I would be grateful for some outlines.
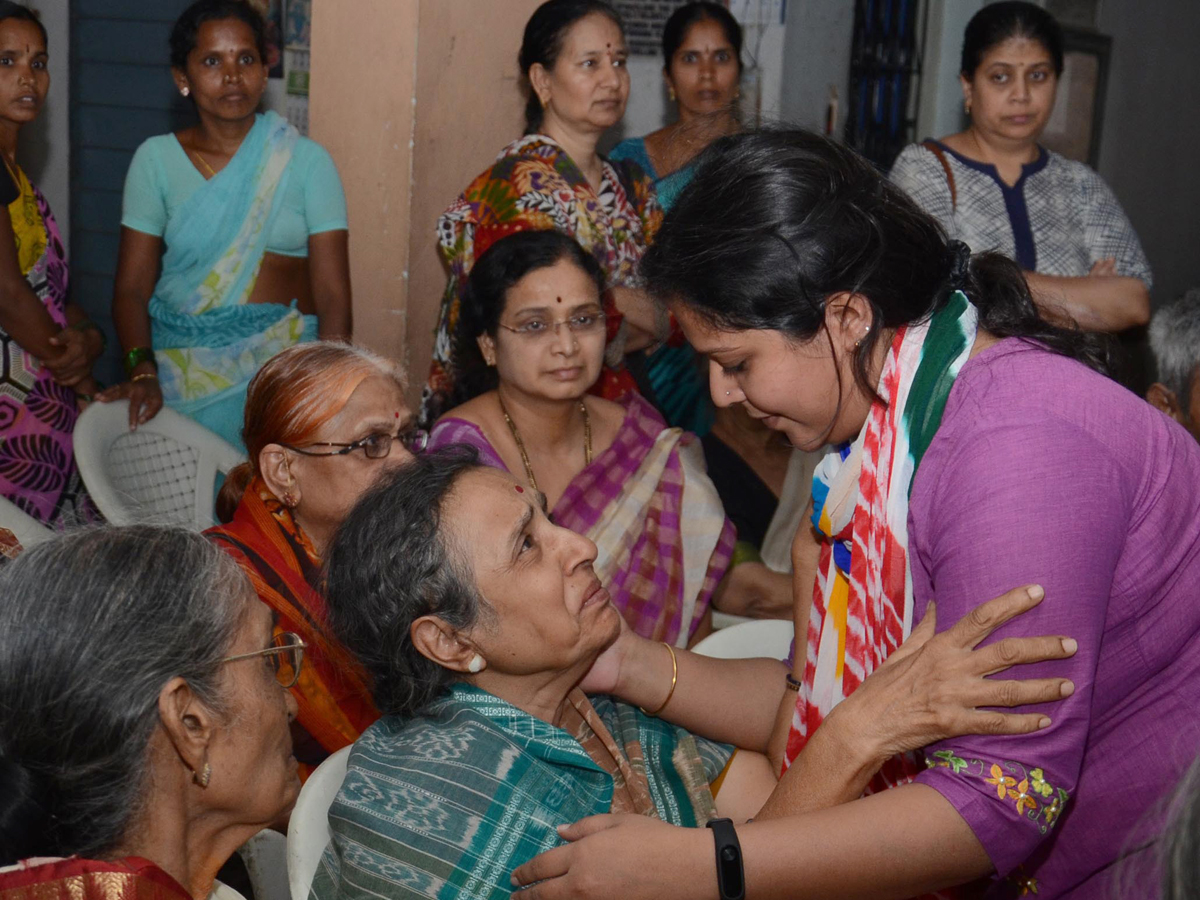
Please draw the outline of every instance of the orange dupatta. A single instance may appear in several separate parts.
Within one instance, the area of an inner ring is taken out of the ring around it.
[[[310,541],[297,524],[289,511],[270,491],[259,477],[244,492],[231,522],[205,531],[238,561],[250,579],[260,599],[276,613],[276,632],[292,631],[308,644],[299,680],[291,690],[299,706],[298,722],[329,754],[354,742],[360,733],[380,717],[371,700],[366,677],[360,666],[329,632],[325,620],[325,601],[315,586],[319,584],[321,563]]]

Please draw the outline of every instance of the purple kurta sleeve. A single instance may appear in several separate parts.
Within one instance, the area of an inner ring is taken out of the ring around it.
[[[1023,710],[1046,712],[1053,720],[1049,728],[1032,735],[1011,737],[968,736],[926,748],[931,767],[917,779],[941,793],[969,824],[1001,876],[1015,868],[1049,835],[1076,790],[1091,722],[1092,694],[1109,600],[1136,494],[1117,460],[1093,433],[1034,402],[1007,408],[980,405],[968,393],[938,435],[917,476],[910,513],[910,540],[918,617],[930,596],[937,601],[938,630],[945,630],[980,603],[1023,584],[1040,583],[1047,595],[1039,607],[996,632],[990,642],[1011,635],[1058,635],[1074,637],[1080,646],[1073,659],[1020,668],[1019,678],[1066,676],[1075,681],[1076,693],[1062,703]]]

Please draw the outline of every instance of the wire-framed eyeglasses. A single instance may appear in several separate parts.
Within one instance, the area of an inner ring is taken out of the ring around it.
[[[299,635],[291,632],[283,632],[273,635],[272,646],[258,651],[227,657],[220,661],[224,663],[265,656],[269,658],[277,681],[283,688],[289,688],[296,684],[302,667],[304,649],[308,646]]]
[[[502,322],[496,323],[502,328],[532,342],[544,340],[558,333],[560,326],[566,325],[572,336],[584,336],[604,331],[606,323],[606,314],[600,309],[575,312],[563,320],[551,320],[539,317],[529,319],[514,327]]]
[[[315,442],[308,447],[333,447],[340,448],[327,452],[319,452],[290,445],[283,445],[288,449],[300,454],[310,456],[343,456],[361,448],[368,459],[384,459],[390,454],[393,440],[398,440],[411,453],[418,453],[426,449],[429,437],[428,432],[418,428],[407,428],[394,435],[384,432],[375,432],[351,443],[331,442]]]

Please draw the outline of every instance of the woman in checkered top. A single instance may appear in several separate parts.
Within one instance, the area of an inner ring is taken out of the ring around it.
[[[1038,142],[1053,109],[1058,79],[1063,69],[1063,33],[1052,15],[1027,1],[989,4],[972,18],[965,32],[960,76],[970,125],[961,133],[908,146],[897,159],[889,176],[943,225],[951,237],[967,243],[974,252],[997,250],[1017,260],[1044,315],[1062,321],[1073,320],[1086,330],[1116,332],[1148,322],[1151,269],[1134,230],[1112,191],[1092,169],[1040,146]]]

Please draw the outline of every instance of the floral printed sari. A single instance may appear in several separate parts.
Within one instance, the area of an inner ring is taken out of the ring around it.
[[[101,519],[85,492],[74,461],[72,434],[78,412],[74,390],[58,384],[38,359],[25,350],[0,327],[0,494],[39,521],[55,526]],[[67,328],[66,310],[68,279],[68,267],[60,232],[44,197],[18,166],[12,173],[20,195],[8,208],[17,247],[20,270],[58,328]]]
[[[285,119],[270,111],[260,116],[229,163],[190,197],[167,224],[161,274],[149,304],[152,327],[152,343],[158,359],[159,379],[165,402],[240,447],[246,387],[260,366],[287,346],[317,339],[317,317],[299,313],[294,304],[248,303],[266,248],[271,222],[282,206],[274,200],[283,196],[298,132]]]
[[[493,166],[474,180],[437,221],[438,246],[451,271],[439,317],[430,375],[422,400],[422,421],[429,425],[463,398],[453,397],[455,377],[450,361],[462,293],[474,262],[496,241],[515,232],[530,230],[559,230],[574,238],[601,263],[610,287],[636,284],[636,267],[663,219],[651,180],[632,162],[605,163],[600,191],[595,190],[560,145],[546,135],[530,134],[504,148]],[[609,347],[606,367],[592,392],[614,400],[636,389],[631,375],[622,368],[624,336],[623,319],[606,293]]]

